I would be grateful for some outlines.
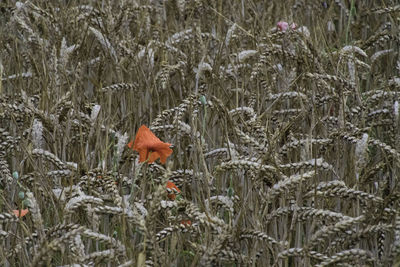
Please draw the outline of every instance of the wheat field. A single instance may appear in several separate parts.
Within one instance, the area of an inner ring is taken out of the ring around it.
[[[400,266],[400,126],[399,111],[400,89],[400,6],[399,1],[311,0],[266,1],[156,0],[19,1],[3,0],[0,4],[0,265],[5,266],[340,266]],[[173,152],[165,164],[140,162],[138,153],[127,146],[133,140],[140,125],[146,125],[161,140],[170,144]],[[173,193],[166,183],[177,185]]]

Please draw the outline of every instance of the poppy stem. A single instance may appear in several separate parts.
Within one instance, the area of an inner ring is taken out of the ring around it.
[[[145,162],[146,164],[150,159],[152,151],[151,150],[147,152],[147,154]]]
[[[205,138],[204,134],[205,134],[206,122],[207,112],[207,108],[205,104],[204,106],[204,112],[202,124],[203,124],[202,127],[202,133],[201,137]],[[205,139],[204,138],[204,143],[203,140],[201,140],[202,144],[205,143]]]

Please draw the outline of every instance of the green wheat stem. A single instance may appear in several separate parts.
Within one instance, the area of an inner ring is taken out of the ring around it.
[[[353,15],[355,15],[356,14],[355,1],[353,0],[351,1],[351,5],[350,12],[347,25],[346,30],[346,41],[345,41],[347,45],[349,43],[348,39],[349,39],[350,26],[352,19]]]

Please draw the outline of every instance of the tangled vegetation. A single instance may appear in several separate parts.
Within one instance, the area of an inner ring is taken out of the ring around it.
[[[399,102],[400,98],[400,5],[390,0],[281,1],[237,0],[228,1],[190,0],[17,1],[5,0],[0,4],[0,264],[6,266],[391,266],[400,264],[400,188],[399,184],[400,156]],[[152,158],[142,163],[133,142],[140,125],[146,125],[165,147],[158,156],[151,146],[139,149],[142,157]]]

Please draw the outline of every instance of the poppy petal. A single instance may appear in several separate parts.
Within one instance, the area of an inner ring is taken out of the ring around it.
[[[151,130],[144,125],[142,125],[137,132],[134,144],[134,148],[135,150],[141,146],[141,145],[145,145],[146,146],[150,144],[155,144],[161,142],[161,140],[156,137],[151,131]]]
[[[20,218],[25,216],[29,211],[28,209],[25,209],[21,210],[14,210],[12,211],[15,216]]]
[[[148,162],[148,163],[152,163],[160,157],[160,154],[158,152],[154,151],[152,151],[149,157]]]
[[[138,150],[139,154],[139,162],[145,162],[147,160],[148,154],[149,153],[148,149],[143,148]]]
[[[166,187],[169,189],[174,190],[179,193],[182,191],[172,182],[171,181],[167,181],[167,183]]]
[[[170,148],[168,147],[172,144],[164,143],[162,144],[158,144],[156,150],[157,151],[159,152],[160,156],[160,160],[162,164],[165,164],[168,156],[169,156],[172,154],[173,150]]]
[[[187,226],[191,226],[192,224],[191,220],[182,220],[181,223],[182,225]]]
[[[136,135],[135,139],[133,143],[133,150],[138,151],[140,156],[139,161],[141,162],[148,161],[148,163],[152,163],[159,158],[162,164],[165,164],[168,156],[172,154],[173,150],[170,148],[171,144],[163,142],[152,133],[151,130],[144,125],[142,125],[139,129]],[[132,148],[132,141],[128,145]],[[149,155],[150,151],[152,153]]]
[[[132,140],[127,144],[128,148],[131,148],[132,150],[133,144],[133,140]]]

